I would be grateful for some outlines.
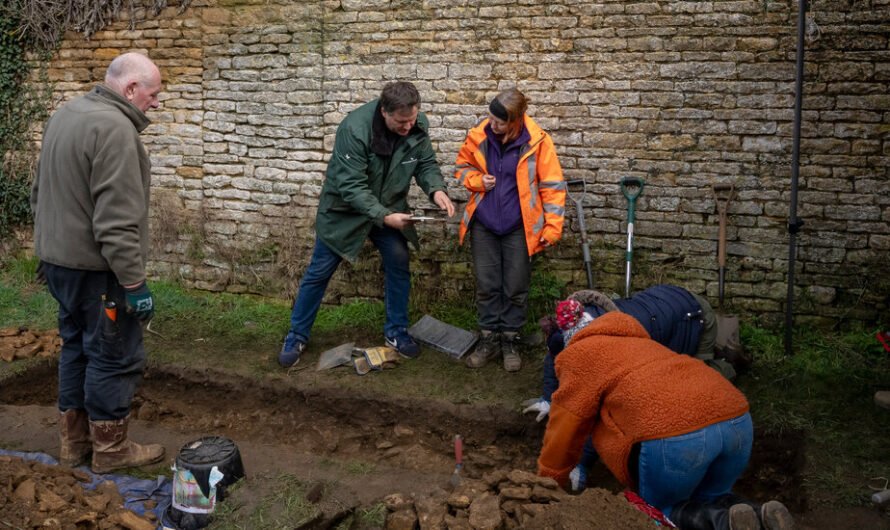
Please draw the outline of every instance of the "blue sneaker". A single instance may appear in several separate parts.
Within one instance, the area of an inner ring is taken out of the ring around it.
[[[299,363],[300,357],[307,345],[292,332],[289,332],[286,337],[283,345],[278,357],[278,361],[279,365],[285,368],[289,368]]]
[[[385,337],[386,344],[394,349],[402,356],[409,359],[416,359],[420,353],[420,347],[407,332],[402,331],[391,337]]]

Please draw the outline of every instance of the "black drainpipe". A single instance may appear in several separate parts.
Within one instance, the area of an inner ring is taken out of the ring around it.
[[[804,222],[797,217],[797,200],[799,169],[801,120],[802,114],[802,100],[804,69],[804,55],[806,20],[805,16],[808,8],[808,0],[799,0],[799,5],[797,33],[795,96],[795,105],[793,129],[793,143],[791,173],[791,187],[790,210],[788,223],[789,241],[789,250],[785,328],[785,355],[794,355],[792,346],[794,286],[794,276],[796,255],[797,234]]]

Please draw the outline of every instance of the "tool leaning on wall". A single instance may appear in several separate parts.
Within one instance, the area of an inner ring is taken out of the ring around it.
[[[622,193],[627,201],[627,246],[625,258],[626,262],[625,289],[624,298],[630,298],[631,294],[631,278],[635,211],[637,198],[642,194],[645,182],[642,178],[636,177],[623,177],[620,182],[620,188]]]

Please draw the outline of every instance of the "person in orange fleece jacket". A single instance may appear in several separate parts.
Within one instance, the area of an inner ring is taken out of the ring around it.
[[[753,441],[753,428],[746,397],[729,382],[701,361],[675,352],[652,340],[640,323],[629,314],[613,312],[600,316],[575,334],[555,362],[560,388],[553,394],[549,419],[538,461],[538,472],[566,485],[568,476],[579,459],[584,443],[589,437],[605,465],[618,480],[683,528],[704,528],[759,529],[761,522],[770,530],[792,528],[793,521],[785,506],[772,500],[761,507],[732,494],[730,490],[747,465]]]

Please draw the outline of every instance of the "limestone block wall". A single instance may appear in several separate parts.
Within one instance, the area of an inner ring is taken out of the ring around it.
[[[135,25],[125,19],[88,39],[69,34],[50,69],[61,102],[101,79],[108,61],[122,51],[143,50],[161,66],[166,84],[162,105],[144,135],[154,163],[152,271],[201,288],[291,296],[312,248],[315,209],[337,124],[349,111],[377,95],[387,80],[409,79],[419,86],[444,177],[452,182],[453,161],[467,130],[486,115],[487,103],[498,90],[516,85],[532,99],[530,114],[552,134],[567,178],[585,181],[584,214],[591,244],[596,288],[623,293],[626,202],[617,184],[624,175],[645,178],[646,187],[637,204],[633,284],[637,288],[670,281],[717,301],[717,220],[712,184],[732,183],[737,193],[729,208],[726,309],[777,323],[785,309],[797,5],[782,1],[392,0],[197,0],[181,14],[174,6],[152,19],[137,11]],[[816,1],[809,15],[798,214],[806,222],[799,235],[796,310],[800,322],[888,321],[890,226],[890,141],[890,1]],[[457,247],[455,222],[422,228],[423,250],[414,254],[415,302],[473,294],[469,251]],[[576,214],[569,200],[563,242],[536,262],[537,270],[567,282],[570,290],[586,287]],[[371,247],[362,261],[339,271],[327,298],[331,302],[382,295],[379,261]],[[450,181],[452,195],[462,206],[468,194]],[[415,189],[413,205],[422,211],[432,206]]]

